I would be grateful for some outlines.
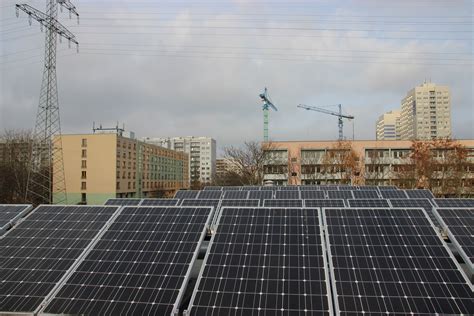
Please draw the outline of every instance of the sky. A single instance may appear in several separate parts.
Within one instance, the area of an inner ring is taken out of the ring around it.
[[[65,12],[59,14],[59,21],[77,36],[79,52],[64,41],[58,44],[57,74],[62,133],[91,133],[93,122],[112,127],[118,123],[139,137],[207,136],[217,139],[218,148],[264,138],[262,105],[258,95],[267,87],[271,98],[279,111],[270,113],[270,140],[332,140],[338,137],[337,117],[296,108],[299,103],[337,111],[336,104],[342,104],[343,112],[355,116],[353,122],[345,121],[345,137],[359,139],[375,139],[375,121],[383,112],[400,108],[400,101],[410,89],[426,80],[450,87],[452,96],[452,123],[454,139],[474,139],[473,45],[473,0],[305,0],[286,1],[220,0],[169,0],[163,1],[141,0],[72,0],[80,15],[80,25]],[[22,12],[16,18],[13,0],[1,0],[0,8],[0,129],[32,129],[35,122],[43,69],[44,36],[37,22],[28,23],[28,17]],[[46,1],[31,0],[22,2],[44,11]]]

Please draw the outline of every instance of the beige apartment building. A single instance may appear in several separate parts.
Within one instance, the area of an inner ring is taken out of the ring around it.
[[[410,90],[401,102],[400,133],[400,139],[405,140],[411,140],[416,139],[421,140],[425,140],[437,138],[451,138],[452,134],[451,125],[451,99],[449,87],[426,82]]]
[[[155,197],[174,194],[175,190],[189,188],[189,161],[187,153],[179,152],[143,142],[136,139],[124,137],[119,133],[96,133],[98,134],[61,135],[68,204],[103,204],[108,198],[124,198]]]
[[[276,185],[346,184],[385,185],[396,185],[400,187],[416,187],[420,179],[406,178],[404,171],[408,167],[413,165],[409,157],[411,151],[412,141],[378,140],[357,141],[345,142],[356,155],[348,158],[347,147],[341,148],[337,141],[291,141],[273,142],[268,145],[266,160],[264,168],[264,181],[271,181]],[[459,140],[458,142],[467,148],[467,164],[463,166],[461,190],[465,196],[472,196],[474,192],[474,140]],[[443,159],[445,151],[440,149],[436,154],[436,159]],[[353,170],[349,170],[346,159],[354,163]],[[445,174],[434,173],[441,178]],[[437,189],[431,188],[436,193]]]
[[[401,111],[397,110],[392,110],[380,116],[376,124],[376,140],[400,140],[400,121]]]

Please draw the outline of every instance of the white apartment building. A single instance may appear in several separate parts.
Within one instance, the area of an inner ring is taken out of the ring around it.
[[[415,139],[424,140],[438,138],[451,138],[452,134],[451,125],[451,100],[449,87],[445,86],[440,86],[433,83],[426,83],[426,82],[410,90],[401,102],[400,131],[400,140],[411,140]]]
[[[208,183],[212,182],[216,172],[216,141],[209,137],[201,137],[188,136],[184,137],[154,138],[147,137],[142,139],[143,141],[170,149],[184,152],[189,154],[190,181],[194,182],[198,181],[202,183]]]
[[[400,122],[401,110],[393,110],[383,114],[379,118],[376,124],[376,140],[400,140]]]

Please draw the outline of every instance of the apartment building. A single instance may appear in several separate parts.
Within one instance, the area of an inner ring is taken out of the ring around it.
[[[419,180],[410,175],[411,179],[406,177],[408,173],[403,172],[413,165],[409,158],[412,142],[406,141],[383,140],[377,141],[371,140],[369,141],[358,141],[344,142],[348,147],[342,146],[336,141],[292,142],[272,142],[270,147],[267,151],[266,162],[264,168],[264,181],[271,181],[276,185],[345,184],[386,185],[396,185],[402,187],[416,186]],[[465,196],[474,196],[474,140],[460,140],[457,142],[468,149],[467,162],[463,167],[461,189]],[[441,159],[446,156],[447,150],[441,149],[436,151],[436,159]],[[439,173],[444,170],[434,173],[442,182],[447,173]],[[431,189],[436,193],[438,188],[434,187]]]
[[[411,140],[416,139],[421,140],[425,140],[437,138],[451,138],[452,134],[451,125],[451,99],[449,87],[426,82],[410,90],[401,102],[400,131],[400,138],[403,140]]]
[[[189,154],[189,166],[190,182],[194,183],[198,182],[202,184],[206,183],[210,183],[213,181],[216,171],[216,141],[209,137],[200,137],[188,136],[186,137],[156,138],[143,138],[142,140],[148,143],[160,146]]]
[[[392,110],[380,116],[376,124],[376,140],[400,140],[400,121],[401,111],[397,110]]]
[[[96,133],[97,134],[62,135],[61,139],[63,151],[64,166],[68,204],[102,204],[109,198],[159,197],[165,195],[172,195],[176,190],[189,188],[189,175],[188,154],[143,142],[133,138],[124,137],[121,133]]]

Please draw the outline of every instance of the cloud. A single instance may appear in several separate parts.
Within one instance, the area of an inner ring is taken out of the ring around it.
[[[259,15],[245,15],[255,8],[250,1],[236,1],[244,7],[238,16],[232,6],[218,6],[213,8],[179,7],[145,7],[131,3],[127,14],[116,14],[123,11],[117,7],[105,14],[89,2],[83,10],[81,26],[73,28],[73,23],[65,22],[78,36],[81,46],[80,54],[58,58],[58,83],[60,98],[62,130],[68,133],[91,132],[92,122],[113,125],[118,121],[140,136],[156,137],[193,135],[214,137],[220,146],[262,139],[263,123],[261,104],[258,95],[266,85],[279,111],[270,113],[270,135],[273,140],[337,139],[337,118],[295,108],[300,103],[317,106],[343,104],[344,111],[355,116],[356,139],[373,139],[375,135],[375,120],[384,112],[398,107],[407,91],[427,78],[437,83],[451,86],[454,135],[459,138],[474,138],[473,123],[472,67],[437,65],[457,62],[446,60],[450,54],[435,55],[431,52],[454,52],[471,54],[469,43],[449,40],[444,41],[388,40],[383,36],[402,37],[398,34],[377,34],[359,31],[364,25],[333,24],[310,17],[303,18],[314,22],[294,22],[300,12],[289,9],[286,16],[264,15],[276,13],[269,8]],[[41,81],[41,58],[37,58],[38,63],[30,65],[7,64],[1,71],[1,128],[33,127]],[[329,8],[344,16],[361,14],[352,8]],[[19,49],[24,41],[5,42],[11,52]],[[309,28],[347,28],[351,31],[313,31]],[[345,135],[352,138],[352,122],[345,125]],[[273,28],[296,28],[307,30],[278,30]],[[367,15],[381,14],[374,8]],[[382,23],[373,27],[389,28]],[[328,16],[324,20],[344,18]]]

